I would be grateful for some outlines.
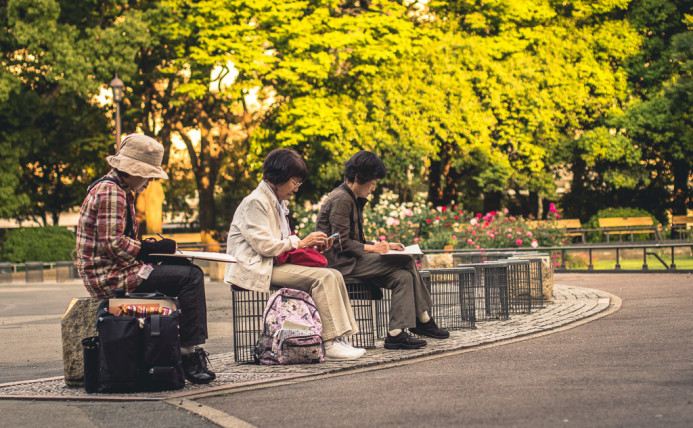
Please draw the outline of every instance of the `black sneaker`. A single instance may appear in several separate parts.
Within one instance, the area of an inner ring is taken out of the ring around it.
[[[416,334],[420,336],[426,336],[431,338],[440,339],[445,339],[449,337],[450,333],[446,330],[438,327],[432,317],[431,317],[429,321],[425,323],[421,323],[417,318],[416,323],[416,327],[408,329],[411,333]]]
[[[204,351],[202,348],[196,348],[194,353],[198,354],[199,360],[200,358],[200,363],[202,370],[210,376],[212,380],[216,379],[216,374],[208,368],[209,362],[209,353]]]
[[[186,379],[192,383],[199,384],[206,384],[212,381],[212,377],[203,370],[199,354],[196,351],[189,354],[184,354],[181,356],[184,374]]]
[[[426,346],[428,344],[425,340],[412,337],[403,330],[402,332],[395,336],[391,336],[388,332],[384,345],[385,349],[418,349]]]

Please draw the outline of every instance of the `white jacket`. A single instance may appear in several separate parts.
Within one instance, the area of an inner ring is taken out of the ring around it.
[[[246,289],[255,291],[268,292],[272,273],[274,258],[284,252],[298,247],[299,238],[295,234],[284,240],[281,239],[280,219],[276,207],[277,198],[270,188],[264,183],[260,182],[256,189],[242,201],[236,210],[230,226],[227,242],[227,253],[231,255],[236,259],[236,263],[227,263],[224,282],[233,285]],[[286,201],[281,202],[286,206]]]

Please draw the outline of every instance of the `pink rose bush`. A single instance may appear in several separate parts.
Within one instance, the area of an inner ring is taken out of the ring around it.
[[[400,202],[399,196],[388,190],[384,190],[376,202],[372,197],[364,213],[364,230],[367,240],[384,239],[391,242],[401,242],[407,245],[417,243],[424,249],[442,249],[446,246],[452,245],[456,249],[469,249],[559,246],[565,243],[565,229],[559,227],[556,220],[560,216],[554,204],[550,204],[548,218],[540,221],[512,216],[507,208],[485,213],[476,213],[457,204],[446,206],[436,206],[426,202],[426,192],[417,194],[412,202]],[[297,221],[297,231],[301,236],[314,231],[314,223],[324,198],[316,204],[307,203],[293,205],[292,214]]]

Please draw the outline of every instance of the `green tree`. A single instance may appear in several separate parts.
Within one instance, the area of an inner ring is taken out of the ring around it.
[[[684,214],[691,203],[691,191],[688,183],[691,172],[691,137],[690,114],[691,86],[690,67],[691,61],[690,20],[685,18],[685,12],[689,12],[693,3],[689,1],[639,0],[630,3],[625,18],[638,33],[641,41],[640,47],[626,58],[622,73],[626,74],[631,101],[622,104],[622,109],[613,109],[596,129],[584,133],[578,145],[578,156],[574,165],[573,190],[565,199],[573,214],[585,219],[604,207],[639,207],[655,214],[661,222],[666,220],[666,212],[671,209],[676,213]]]
[[[421,68],[416,57],[426,39],[409,17],[406,9],[396,2],[378,0],[367,5],[344,2],[338,8],[334,2],[317,2],[314,8],[297,11],[296,18],[285,16],[278,29],[273,29],[274,18],[258,15],[258,29],[272,30],[263,34],[278,60],[275,70],[264,80],[277,93],[277,102],[265,119],[253,142],[252,152],[262,156],[275,147],[294,147],[302,154],[309,167],[309,181],[301,189],[301,196],[318,197],[340,180],[343,162],[359,149],[373,150],[382,156],[391,172],[383,184],[390,184],[404,195],[413,187],[421,185],[421,175],[432,146],[425,117],[429,116],[420,99],[425,89],[419,80]]]
[[[636,3],[629,16],[641,32],[648,35],[642,50],[632,59],[629,70],[633,88],[642,98],[634,103],[615,121],[618,127],[625,130],[632,143],[642,148],[644,162],[648,171],[649,185],[632,196],[642,202],[642,207],[658,214],[659,220],[664,220],[664,210],[670,208],[674,214],[686,214],[686,208],[693,208],[692,194],[689,182],[691,175],[693,152],[692,111],[693,91],[693,32],[693,17],[689,14],[693,5],[692,1],[642,1]],[[656,198],[644,198],[640,195],[659,194]]]
[[[590,156],[591,147],[578,141],[585,131],[602,125],[611,110],[620,108],[628,98],[623,62],[637,50],[639,39],[635,31],[621,16],[630,1],[588,2],[519,1],[513,2],[493,0],[481,3],[472,1],[431,3],[432,11],[448,18],[449,31],[460,35],[468,47],[458,65],[469,74],[475,96],[484,111],[488,112],[487,127],[491,142],[492,163],[488,163],[489,155],[455,162],[456,152],[453,145],[448,150],[451,167],[440,171],[448,179],[457,175],[472,177],[478,184],[472,186],[468,179],[459,187],[484,192],[484,210],[498,209],[508,189],[513,190],[521,205],[516,209],[523,213],[540,214],[538,201],[543,197],[555,197],[554,181],[561,165],[567,165],[571,170],[584,164],[582,156]],[[623,163],[632,168],[630,157]],[[576,173],[581,179],[587,174]],[[630,171],[624,167],[622,174]],[[459,174],[465,170],[473,173]]]
[[[137,40],[145,33],[141,20],[131,13],[119,20],[114,12],[117,2],[105,1],[101,2],[38,0],[12,0],[0,2],[0,40],[3,67],[0,76],[0,157],[5,167],[0,175],[0,214],[19,218],[31,216],[46,222],[48,215],[56,222],[60,212],[79,203],[89,182],[105,169],[104,159],[111,140],[104,109],[100,107],[95,98],[116,71],[132,72]]]

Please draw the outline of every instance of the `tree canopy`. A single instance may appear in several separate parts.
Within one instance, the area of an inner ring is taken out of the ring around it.
[[[403,202],[422,190],[435,205],[459,202],[478,211],[508,206],[513,213],[542,216],[550,200],[558,203],[568,215],[586,219],[603,207],[628,206],[646,208],[660,217],[668,210],[683,214],[691,205],[691,24],[691,1],[643,0],[393,1],[316,0],[275,2],[266,0],[104,0],[98,1],[0,0],[2,67],[0,74],[0,216],[53,216],[78,202],[87,183],[107,168],[102,159],[112,150],[111,107],[95,100],[116,71],[126,85],[123,126],[126,133],[139,130],[163,142],[172,178],[166,185],[170,209],[180,210],[191,196],[199,200],[198,217],[202,230],[224,230],[237,203],[258,181],[263,157],[277,146],[299,150],[309,166],[309,178],[298,197],[316,200],[340,181],[344,161],[359,149],[373,150],[385,160],[389,174],[381,183],[396,192]],[[570,191],[560,199],[555,183],[558,178],[571,181]],[[176,140],[184,146],[185,157],[173,156]]]

